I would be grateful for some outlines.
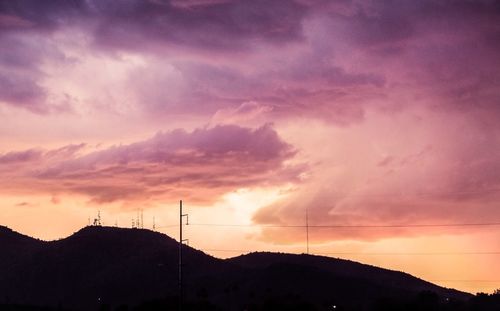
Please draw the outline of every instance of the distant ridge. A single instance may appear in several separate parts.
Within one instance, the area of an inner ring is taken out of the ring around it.
[[[5,243],[9,241],[15,241],[21,243],[24,241],[27,243],[34,242],[32,243],[42,242],[42,241],[17,232],[5,226],[0,225],[0,236],[1,238],[0,243]]]
[[[104,303],[114,306],[123,304],[134,305],[146,300],[177,296],[178,259],[178,242],[164,234],[144,229],[133,229],[93,226],[85,227],[67,238],[46,242],[31,238],[0,226],[0,303],[12,303],[69,307],[82,310],[95,309]],[[272,298],[279,299],[298,299],[323,305],[333,303],[348,305],[366,305],[383,296],[395,297],[416,294],[422,291],[433,291],[444,299],[467,299],[471,295],[456,290],[443,288],[401,272],[392,271],[351,261],[319,256],[272,253],[252,253],[225,260],[213,257],[186,245],[184,251],[186,290],[186,300],[203,299],[225,310],[242,310],[248,305]]]
[[[41,248],[45,242],[16,232],[9,228],[4,226],[0,226],[0,265],[4,270],[9,269],[13,269],[13,265],[21,264],[24,259],[35,251]]]

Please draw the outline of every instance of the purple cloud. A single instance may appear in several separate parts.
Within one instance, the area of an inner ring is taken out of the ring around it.
[[[14,163],[31,162],[40,159],[43,153],[39,150],[34,149],[30,149],[28,150],[16,152],[9,152],[4,154],[0,154],[0,164],[2,165]]]
[[[497,23],[500,13],[499,4],[493,1],[402,1],[394,2],[310,1],[125,1],[52,1],[48,3],[25,1],[2,1],[0,8],[1,39],[5,44],[28,35],[49,37],[55,33],[77,28],[89,42],[83,48],[88,52],[118,59],[122,51],[145,56],[146,64],[132,71],[123,87],[133,92],[134,102],[147,118],[163,118],[171,114],[203,115],[209,118],[218,111],[235,109],[245,102],[254,101],[271,108],[273,118],[303,115],[345,125],[363,120],[367,109],[391,109],[398,112],[408,106],[424,105],[445,111],[472,110],[497,111],[498,93],[498,35]],[[2,49],[0,55],[0,78],[5,86],[1,91],[2,102],[41,113],[57,110],[47,104],[48,96],[40,81],[43,76],[38,70],[44,58],[36,56],[40,49],[26,44],[24,48]],[[175,77],[166,76],[166,68],[177,71]],[[15,64],[22,71],[12,69]]]
[[[152,199],[179,195],[183,195],[197,201],[211,201],[227,191],[255,185],[264,186],[296,180],[304,167],[286,166],[283,162],[293,157],[295,153],[293,147],[282,141],[269,124],[253,130],[232,125],[223,125],[210,128],[197,129],[192,132],[177,130],[157,134],[150,139],[128,145],[116,146],[82,155],[78,155],[83,145],[74,145],[44,152],[27,151],[14,153],[7,153],[0,158],[1,169],[7,171],[10,178],[9,184],[4,188],[19,192],[21,185],[29,184],[32,191],[40,191],[52,194],[72,192],[87,195],[95,202],[108,202],[118,200]],[[23,162],[24,166],[11,172],[6,165],[14,161]]]
[[[80,22],[95,24],[94,33],[97,43],[108,46],[113,45],[128,48],[136,48],[138,41],[159,41],[190,46],[200,46],[210,49],[232,49],[246,46],[245,40],[253,39],[282,42],[299,39],[301,30],[301,20],[308,8],[299,2],[282,0],[276,1],[206,1],[202,2],[154,1],[141,1],[137,0],[124,2],[106,1],[54,1],[47,3],[32,0],[16,2],[3,1],[0,11],[11,19],[26,21],[33,24],[39,29],[52,29]]]

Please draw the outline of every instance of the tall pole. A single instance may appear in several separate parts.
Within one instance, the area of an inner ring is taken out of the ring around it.
[[[183,217],[182,210],[182,200],[180,200],[179,217],[179,269],[179,310],[182,311],[183,299],[182,277],[182,246],[183,242],[182,229],[183,229],[182,224],[182,215]]]
[[[308,216],[308,207],[306,207],[306,243],[307,254],[309,254],[309,233]]]
[[[179,287],[179,310],[182,311],[183,299],[183,290],[182,269],[183,266],[182,261],[182,250],[184,242],[188,242],[188,240],[187,239],[183,239],[183,217],[186,217],[186,225],[189,225],[188,214],[183,214],[182,209],[182,200],[180,200],[179,205],[179,259],[179,281],[178,279]]]

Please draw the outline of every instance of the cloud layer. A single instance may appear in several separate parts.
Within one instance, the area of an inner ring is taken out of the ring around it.
[[[115,146],[102,150],[80,154],[85,150],[85,145],[72,145],[53,150],[30,150],[6,153],[0,156],[0,169],[4,177],[2,187],[4,192],[39,191],[54,195],[72,193],[87,195],[92,201],[99,203],[118,201],[131,201],[144,203],[150,200],[175,199],[181,196],[195,202],[211,202],[226,192],[255,185],[266,186],[296,181],[302,168],[286,165],[285,161],[291,159],[295,153],[294,149],[280,139],[275,131],[268,124],[254,130],[231,125],[211,127],[187,132],[181,129],[157,134],[148,140],[126,145]]]
[[[492,109],[497,106],[498,90],[495,83],[498,79],[498,32],[496,21],[500,14],[498,3],[491,1],[418,1],[406,1],[373,3],[360,1],[218,1],[129,1],[118,4],[113,1],[78,1],[54,1],[47,5],[38,1],[2,2],[0,9],[0,40],[5,48],[0,59],[2,90],[0,100],[4,103],[37,112],[60,111],[66,103],[54,102],[58,91],[44,85],[44,79],[52,75],[50,66],[42,66],[43,63],[60,62],[68,53],[60,34],[77,32],[86,39],[79,41],[80,47],[111,58],[119,57],[119,53],[130,53],[147,57],[146,63],[130,73],[128,81],[121,88],[130,88],[135,95],[135,105],[151,115],[174,113],[193,114],[212,114],[219,110],[234,109],[245,102],[254,101],[273,107],[272,116],[304,114],[342,124],[361,121],[367,108],[403,109],[409,101],[442,109]]]
[[[465,227],[379,228],[363,228],[363,226],[475,223],[498,221],[500,214],[497,203],[500,198],[500,178],[494,173],[500,169],[498,159],[500,155],[500,132],[497,128],[479,127],[475,118],[464,118],[464,114],[446,115],[429,108],[408,114],[386,115],[378,113],[363,123],[342,130],[334,129],[324,129],[325,133],[312,132],[323,138],[320,145],[315,142],[309,142],[304,146],[317,146],[308,154],[310,163],[316,163],[309,172],[309,178],[288,197],[258,211],[252,219],[259,224],[293,224],[304,225],[306,209],[309,211],[310,225],[362,225],[358,228],[317,229],[310,238],[322,242],[339,239],[354,239],[369,240],[402,236],[456,234],[485,229],[473,226]],[[292,230],[285,228],[264,231],[264,239],[284,243],[293,243],[303,236],[303,229]]]
[[[288,198],[256,212],[253,221],[265,224],[302,222],[304,208],[311,208],[313,221],[329,223],[402,222],[464,222],[497,216],[495,201],[499,182],[494,172],[498,171],[500,116],[500,45],[499,34],[500,6],[497,1],[325,1],[317,0],[241,1],[211,0],[175,1],[109,1],[87,0],[41,2],[36,0],[0,1],[0,118],[0,138],[13,144],[40,139],[51,146],[70,144],[62,149],[29,146],[24,152],[12,152],[4,147],[0,168],[5,175],[5,190],[20,191],[25,183],[41,193],[80,193],[99,203],[121,200],[136,201],[180,196],[209,202],[238,187],[294,184]],[[356,238],[371,239],[416,233],[398,230],[378,233],[360,231],[337,234],[330,232],[318,236],[319,240]],[[89,149],[93,142],[111,144],[161,130],[167,130],[148,140],[98,151]],[[296,182],[303,168],[290,166],[292,161],[308,164],[307,181]],[[270,240],[294,242],[280,231],[264,236]],[[76,142],[87,141],[89,146],[71,145]]]

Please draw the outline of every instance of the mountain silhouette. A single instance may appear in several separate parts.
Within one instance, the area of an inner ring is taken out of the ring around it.
[[[128,305],[133,306],[145,301],[168,297],[175,297],[178,293],[178,242],[166,235],[149,230],[94,226],[85,227],[67,238],[48,242],[31,238],[0,226],[0,303],[59,307],[80,310],[96,309],[105,304],[111,306]],[[423,291],[434,292],[441,299],[464,300],[470,298],[470,294],[437,286],[407,274],[345,260],[320,256],[277,253],[252,253],[224,260],[213,257],[188,246],[183,246],[185,296],[187,301],[202,300],[222,310],[250,310],[249,306],[271,301],[288,301],[313,305],[320,309],[335,305],[362,308],[383,297],[397,297],[415,295]]]

